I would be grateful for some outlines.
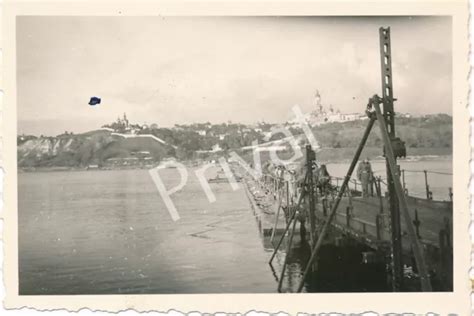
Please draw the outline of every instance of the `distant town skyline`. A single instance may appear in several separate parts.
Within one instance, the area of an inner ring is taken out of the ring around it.
[[[53,136],[68,131],[78,133],[94,129],[113,121],[125,112],[133,123],[155,123],[166,128],[176,124],[237,122],[247,124],[263,120],[274,124],[292,119],[291,107],[298,104],[305,113],[315,109],[314,94],[318,89],[324,106],[332,105],[343,113],[363,112],[368,98],[380,91],[380,65],[378,31],[379,26],[390,26],[392,31],[393,79],[396,111],[416,115],[443,113],[452,114],[452,88],[451,19],[447,17],[147,17],[19,17],[17,44],[18,133]],[[87,103],[92,96],[102,97],[101,105],[91,106]]]

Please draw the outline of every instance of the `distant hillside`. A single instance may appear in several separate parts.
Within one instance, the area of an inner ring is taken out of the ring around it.
[[[68,134],[55,137],[18,137],[18,167],[85,167],[91,165],[103,165],[109,158],[126,158],[133,157],[135,153],[146,152],[153,161],[159,161],[168,155],[174,148],[162,144],[150,138],[124,138],[113,135],[108,131],[98,130],[76,135]]]
[[[156,141],[151,138],[122,138],[116,136],[113,141],[109,142],[104,146],[97,152],[97,157],[101,160],[99,161],[104,161],[110,158],[121,158],[130,157],[133,153],[147,151],[149,152],[151,157],[154,161],[158,161],[162,160],[166,156],[174,153],[173,149],[168,146],[163,145]]]
[[[448,156],[452,155],[452,144],[453,140],[452,121],[452,117],[444,114],[428,115],[422,117],[400,118],[396,118],[396,134],[405,142],[408,156]],[[332,162],[346,161],[352,159],[356,148],[360,142],[368,122],[367,120],[359,120],[357,121],[329,123],[317,126],[311,129],[321,148],[318,152],[317,157],[318,161]],[[378,124],[377,122],[373,128],[364,148],[362,156],[372,158],[380,157],[383,153],[383,143]],[[242,153],[243,158],[249,162],[253,162],[253,156],[251,152],[247,151]],[[288,159],[294,154],[291,152],[278,152],[278,156],[282,159]],[[300,129],[291,127],[290,129],[293,135],[300,135],[304,132]],[[268,152],[262,152],[261,157],[262,161],[268,160],[269,156]],[[272,136],[271,141],[284,137],[285,135],[280,134]],[[306,136],[301,139],[306,141]],[[304,143],[300,141],[300,146]]]
[[[135,164],[141,165],[155,163],[167,157],[175,157],[180,160],[187,160],[206,157],[197,153],[209,151],[216,146],[218,151],[210,153],[212,156],[223,155],[227,152],[251,145],[253,141],[264,142],[264,135],[268,135],[271,125],[253,127],[235,123],[214,125],[208,123],[204,124],[180,125],[173,128],[144,128],[135,136],[129,134],[125,137],[114,135],[113,130],[98,130],[76,135],[66,134],[53,137],[18,136],[18,165],[23,168],[34,167],[86,167],[90,165],[107,166],[117,166]],[[442,114],[411,118],[396,118],[396,134],[406,143],[408,155],[449,155],[452,150],[452,117]],[[326,160],[335,160],[348,159],[359,142],[367,124],[367,120],[329,123],[314,127],[312,130],[322,149],[320,157]],[[365,154],[376,156],[381,154],[382,140],[377,123],[366,144]],[[291,127],[290,131],[295,135],[304,133],[301,129]],[[286,136],[280,133],[272,136],[271,141],[282,138]]]
[[[405,141],[408,148],[452,148],[452,117],[444,114],[430,115],[421,117],[407,118],[396,118],[396,135]],[[313,132],[323,148],[349,148],[357,146],[363,134],[367,124],[366,120],[338,123],[330,123],[313,128]],[[376,123],[367,142],[366,147],[382,147],[382,139],[379,128]]]

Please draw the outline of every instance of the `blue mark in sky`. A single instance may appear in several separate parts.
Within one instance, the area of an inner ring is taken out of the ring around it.
[[[91,96],[89,103],[87,103],[91,106],[94,106],[101,103],[101,99],[98,97],[94,97],[96,96],[92,97]]]

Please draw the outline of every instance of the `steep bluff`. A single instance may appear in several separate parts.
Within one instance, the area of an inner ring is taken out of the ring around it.
[[[151,159],[155,161],[159,161],[169,153],[170,148],[151,139],[143,138],[138,139],[132,138],[125,139],[115,135],[107,131],[95,131],[76,135],[62,135],[55,137],[38,137],[18,138],[18,163],[19,167],[84,167],[92,164],[101,165],[111,158],[124,158],[133,157],[136,152],[144,152],[149,153]]]

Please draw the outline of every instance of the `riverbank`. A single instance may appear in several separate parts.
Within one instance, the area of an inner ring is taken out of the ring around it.
[[[436,160],[452,160],[452,148],[407,148],[407,157],[402,159],[405,160],[415,161]],[[355,148],[324,148],[317,152],[317,160],[325,163],[329,162],[336,163],[351,161],[354,155]],[[360,157],[367,157],[372,160],[383,159],[383,152],[381,147],[365,147]]]
[[[105,170],[127,170],[150,169],[155,167],[159,164],[153,164],[151,165],[108,166],[100,167],[67,167],[59,166],[37,167],[19,167],[17,172],[44,172],[67,171]],[[448,161],[452,160],[452,148],[407,148],[408,157],[400,159],[402,161],[430,161],[435,160],[444,161]],[[317,161],[323,163],[343,163],[351,161],[353,157],[355,148],[323,148],[317,152]],[[382,151],[380,147],[366,147],[363,151],[361,157],[367,157],[372,160],[383,160]],[[197,159],[197,160],[178,161],[188,167],[194,167],[206,163],[206,161]],[[262,163],[270,159],[268,152],[262,152],[260,156]],[[253,155],[249,154],[245,154],[237,153],[249,162],[253,162]],[[283,160],[288,159],[287,154],[277,154]],[[223,152],[222,156],[226,156]]]

